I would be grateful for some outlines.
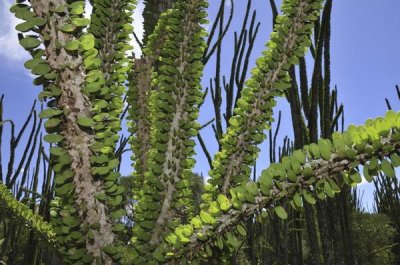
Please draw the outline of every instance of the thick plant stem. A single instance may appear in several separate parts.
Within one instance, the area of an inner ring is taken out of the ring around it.
[[[64,33],[57,29],[70,20],[69,15],[61,16],[55,13],[50,13],[50,2],[46,1],[36,0],[31,2],[33,9],[38,17],[48,17],[48,21],[47,25],[42,32],[50,35],[50,40],[45,43],[45,47],[47,62],[54,71],[58,72],[59,79],[57,85],[61,90],[61,94],[57,102],[58,108],[65,111],[61,127],[59,134],[65,137],[64,144],[72,161],[70,166],[74,174],[73,180],[74,188],[74,200],[81,223],[81,228],[99,225],[98,230],[92,230],[93,234],[93,239],[87,237],[85,241],[85,247],[88,253],[92,254],[95,260],[101,260],[104,264],[109,265],[113,264],[111,257],[105,254],[102,250],[104,247],[112,245],[114,240],[114,234],[112,230],[112,225],[106,213],[107,207],[104,203],[96,199],[95,195],[103,190],[102,181],[94,179],[91,170],[90,158],[92,155],[91,146],[95,141],[93,132],[78,125],[77,120],[78,116],[90,116],[92,111],[90,102],[87,97],[83,94],[82,89],[85,83],[85,70],[82,64],[83,58],[78,54],[70,54],[64,49],[58,51],[57,42],[65,43],[75,38],[72,34]],[[68,6],[68,2],[61,0],[51,2],[51,3],[57,6]]]

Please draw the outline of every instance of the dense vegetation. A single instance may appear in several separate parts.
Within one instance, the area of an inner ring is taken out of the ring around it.
[[[0,261],[6,264],[283,264],[398,264],[400,257],[399,186],[394,169],[400,165],[400,114],[390,109],[383,117],[369,120],[363,125],[343,129],[343,105],[338,104],[336,89],[332,90],[330,83],[330,17],[333,0],[283,0],[280,15],[274,2],[270,0],[274,24],[270,39],[247,79],[249,60],[259,29],[255,12],[251,15],[252,1],[248,1],[242,28],[236,34],[230,76],[221,75],[222,47],[233,17],[234,1],[227,13],[226,1],[222,0],[209,34],[205,32],[207,0],[145,1],[144,21],[145,35],[140,45],[144,54],[139,58],[129,55],[135,0],[91,0],[93,11],[90,19],[84,17],[85,2],[69,0],[20,0],[9,10],[24,22],[17,26],[20,43],[33,57],[24,64],[37,77],[33,83],[44,88],[38,98],[48,106],[37,115],[35,104],[21,130],[16,132],[14,122],[2,117],[3,97],[0,102],[0,137],[6,124],[11,126],[9,161],[4,174],[0,156]],[[289,101],[295,139],[285,139],[281,148],[276,142],[281,116],[273,129],[275,99],[283,96]],[[376,213],[365,213],[359,205],[357,192],[350,189],[363,181],[361,176],[376,185]],[[202,177],[193,172],[196,137],[211,167],[208,183],[203,185]],[[209,91],[211,95],[215,117],[203,125],[197,124],[198,113]],[[257,177],[256,166],[261,144],[269,135],[269,166]],[[212,159],[200,130],[211,124],[219,149]],[[120,174],[121,161],[129,143],[132,150],[133,175],[124,177]],[[212,57],[216,73],[205,90],[201,85],[202,74]],[[313,60],[312,79],[308,81],[305,53],[310,48]],[[127,118],[129,137],[121,136],[121,125]],[[30,123],[32,127],[25,145],[21,141]],[[16,158],[16,150],[22,146],[23,155]],[[42,121],[47,134],[41,137]]]

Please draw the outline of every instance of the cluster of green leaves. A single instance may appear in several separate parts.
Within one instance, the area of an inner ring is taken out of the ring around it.
[[[178,1],[168,13],[163,15],[154,33],[161,33],[165,28],[163,47],[158,56],[157,66],[153,68],[151,84],[151,95],[149,99],[151,117],[150,148],[147,153],[148,159],[148,167],[144,175],[143,183],[136,183],[143,186],[135,195],[138,200],[138,204],[135,208],[135,221],[137,225],[133,229],[134,236],[131,241],[135,244],[138,264],[142,263],[151,264],[165,261],[163,254],[163,236],[183,221],[192,217],[194,213],[193,199],[191,186],[192,170],[195,161],[191,157],[194,153],[193,148],[195,144],[192,139],[197,133],[199,127],[195,120],[198,115],[198,106],[202,101],[202,95],[200,83],[203,67],[201,60],[205,48],[204,31],[200,25],[206,16],[204,9],[207,5],[205,1],[199,0]],[[150,51],[150,58],[154,53],[152,46],[158,44],[153,41],[160,38],[153,34],[149,39],[149,45],[144,54]]]
[[[33,58],[29,60],[25,63],[25,67],[31,70],[33,74],[39,75],[34,82],[37,85],[43,85],[44,89],[38,97],[43,100],[49,99],[48,105],[50,108],[45,110],[40,113],[40,118],[48,120],[45,123],[45,129],[49,134],[44,137],[45,142],[58,145],[50,149],[53,169],[55,173],[56,195],[62,197],[65,205],[61,212],[62,218],[53,218],[53,222],[58,241],[61,247],[60,252],[71,259],[71,264],[75,260],[83,256],[84,251],[74,251],[83,247],[84,240],[80,231],[73,231],[80,223],[74,206],[73,189],[73,179],[74,173],[70,168],[72,161],[67,149],[62,145],[65,136],[58,134],[64,115],[64,110],[57,108],[57,101],[62,94],[62,90],[58,85],[58,76],[57,69],[53,69],[45,58],[45,51],[42,44],[47,44],[53,41],[49,33],[49,29],[46,25],[50,22],[49,18],[41,17],[37,15],[29,4],[18,3],[10,8],[11,12],[15,13],[15,16],[27,21],[17,25],[16,29],[25,32],[33,32],[38,34],[32,35],[26,35],[20,39],[20,43],[24,48],[30,52]],[[82,18],[84,10],[84,2],[80,1],[76,1],[69,5],[53,6],[53,9],[48,11],[55,17],[67,17],[63,24],[59,26],[58,30],[69,35],[65,43],[61,43],[57,40],[57,49],[72,53],[80,49],[84,50],[88,50],[92,48],[94,44],[93,36],[87,35],[82,35],[82,39],[78,39],[74,36],[74,32],[89,24],[89,20]],[[75,67],[72,65],[64,65],[69,68]],[[70,252],[64,247],[69,245]],[[32,21],[36,21],[41,23],[32,23]]]
[[[147,170],[147,155],[150,144],[150,129],[151,125],[150,106],[150,96],[153,90],[158,90],[152,84],[152,75],[158,73],[158,68],[161,50],[166,38],[166,27],[172,10],[168,10],[160,15],[157,26],[154,31],[149,37],[146,47],[144,46],[142,59],[137,59],[129,77],[129,88],[127,95],[129,106],[128,113],[129,111],[129,131],[132,135],[129,140],[133,153],[131,159],[133,162],[132,166],[136,170],[133,174],[134,182],[133,194],[136,201],[140,198],[135,194],[140,194],[144,181],[144,174]]]
[[[220,191],[226,195],[231,187],[247,181],[251,171],[250,167],[254,165],[259,152],[258,144],[262,143],[266,136],[264,131],[272,120],[272,108],[276,105],[274,97],[282,95],[283,91],[291,86],[288,71],[291,65],[298,63],[298,58],[304,56],[305,51],[311,44],[309,37],[314,25],[314,21],[318,19],[320,10],[322,6],[322,1],[295,1],[289,0],[282,3],[283,14],[276,17],[276,24],[271,35],[271,40],[266,43],[267,48],[256,62],[256,66],[251,72],[252,76],[246,83],[239,100],[233,116],[229,121],[230,126],[221,140],[222,148],[215,156],[212,169],[209,174],[211,178],[210,183],[218,188],[204,197],[205,202],[212,201]]]
[[[284,0],[282,4],[283,14],[276,17],[276,25],[262,57],[258,59],[242,92],[227,132],[221,140],[222,148],[216,155],[212,165],[210,184],[205,187],[200,213],[196,215],[191,186],[194,146],[193,137],[198,134],[199,126],[196,121],[203,98],[200,83],[203,67],[202,60],[205,47],[205,33],[201,25],[205,23],[207,2],[203,0],[180,0],[168,11],[162,15],[154,32],[149,38],[142,59],[136,64],[130,79],[129,99],[134,165],[135,224],[129,252],[118,242],[113,242],[101,250],[119,264],[157,264],[171,262],[198,264],[204,261],[228,262],[230,253],[237,248],[247,233],[243,221],[257,212],[260,220],[273,210],[282,219],[289,217],[281,204],[288,201],[294,209],[301,210],[305,203],[315,204],[316,200],[335,196],[340,190],[336,177],[341,176],[347,185],[355,185],[362,180],[357,166],[363,165],[365,178],[369,181],[381,171],[390,176],[394,176],[394,167],[400,166],[400,113],[388,112],[387,117],[367,121],[366,126],[350,127],[344,134],[334,133],[331,140],[321,139],[264,170],[257,182],[247,181],[259,152],[258,146],[265,138],[264,131],[272,120],[272,109],[275,105],[275,97],[281,95],[290,86],[289,67],[298,62],[310,45],[310,36],[322,6],[322,0]],[[54,233],[36,217],[15,204],[6,191],[0,190],[1,201],[9,201],[6,208],[24,220],[37,231],[55,237],[66,264],[86,264],[99,262],[88,249],[88,245],[100,236],[100,220],[91,223],[83,219],[86,209],[100,203],[106,206],[108,222],[121,218],[126,213],[122,207],[124,188],[116,183],[121,174],[115,171],[119,162],[114,153],[121,125],[120,118],[123,107],[122,97],[128,71],[133,66],[125,54],[130,48],[131,16],[136,0],[93,0],[92,22],[83,16],[85,1],[69,1],[57,6],[49,4],[48,14],[37,16],[31,6],[20,1],[10,9],[17,17],[26,20],[16,28],[23,32],[33,32],[37,35],[24,35],[19,42],[34,56],[24,65],[36,75],[35,84],[45,87],[39,98],[47,99],[49,108],[41,112],[40,117],[47,120],[44,125],[48,133],[43,139],[53,145],[50,149],[50,156],[55,174],[55,193],[58,197],[50,204]],[[82,143],[90,142],[90,181],[100,183],[100,187],[93,195],[93,205],[77,205],[76,185],[81,183],[73,169],[77,162],[77,156],[72,157],[68,145],[69,131],[62,128],[72,123],[81,134]],[[79,99],[85,98],[91,109],[71,118],[70,110],[62,105],[70,96],[66,87],[59,88],[60,80],[71,74],[82,74]],[[125,225],[113,223],[113,233],[125,232]],[[61,65],[53,65],[55,55],[67,60]],[[63,36],[59,39],[54,36],[55,32]],[[82,30],[90,24],[88,32]],[[46,50],[41,49],[42,42]]]
[[[125,215],[122,202],[125,188],[117,183],[121,173],[115,171],[119,164],[119,160],[115,155],[115,149],[121,127],[120,117],[123,110],[123,103],[122,96],[125,92],[124,84],[127,79],[127,72],[133,66],[125,53],[132,48],[129,43],[133,29],[132,25],[132,13],[136,4],[136,0],[106,1],[92,1],[93,9],[90,26],[88,30],[94,37],[95,42],[93,50],[84,62],[88,77],[85,89],[92,103],[92,125],[95,135],[96,143],[91,146],[95,156],[91,157],[92,174],[103,180],[103,186],[104,190],[97,194],[96,198],[105,202],[108,206],[112,219],[118,219]],[[117,260],[120,256],[115,248],[111,247],[106,250]],[[114,229],[115,233],[126,232],[123,224],[117,224]]]
[[[0,199],[1,203],[0,206],[0,210],[3,214],[7,214],[31,228],[43,239],[51,246],[56,246],[57,244],[56,235],[52,225],[47,222],[43,220],[43,218],[35,213],[26,205],[18,201],[4,184],[0,183]]]
[[[335,133],[332,140],[320,139],[317,144],[306,145],[302,150],[296,150],[292,156],[284,157],[280,163],[273,164],[263,172],[257,182],[251,181],[240,185],[230,190],[230,199],[220,193],[216,202],[212,202],[207,211],[201,211],[199,216],[192,218],[189,224],[179,226],[166,239],[170,244],[171,252],[166,255],[193,258],[204,260],[221,258],[221,263],[225,257],[218,257],[222,253],[237,249],[246,234],[242,221],[257,212],[260,221],[268,215],[272,209],[279,218],[286,219],[288,216],[281,204],[288,201],[295,210],[302,210],[304,203],[315,204],[317,199],[333,198],[340,190],[338,183],[339,176],[343,176],[346,184],[352,186],[359,184],[362,180],[357,166],[361,165],[368,168],[369,174],[376,175],[381,172],[390,174],[399,165],[400,144],[400,113],[389,111],[385,117],[367,121],[365,126],[350,126],[345,133]],[[206,189],[214,189],[210,185]],[[367,176],[367,181],[372,181]]]
[[[23,3],[26,1],[18,1],[18,3],[10,8],[10,11],[15,14],[16,17],[24,21],[16,26],[17,30],[22,32],[19,41],[22,47],[26,49],[34,57],[25,63],[25,67],[30,70],[34,75],[38,75],[39,77],[35,79],[34,83],[38,85],[44,85],[45,91],[41,93],[40,98],[51,97],[56,97],[61,94],[61,90],[52,82],[56,79],[57,75],[51,68],[44,58],[45,51],[42,48],[41,44],[49,39],[49,35],[44,35],[42,40],[40,39],[38,33],[42,32],[47,22],[47,20],[36,15],[32,10],[30,5]]]
[[[49,108],[41,112],[40,117],[47,120],[44,125],[49,134],[44,137],[45,141],[54,145],[50,150],[56,185],[55,194],[61,199],[53,203],[52,220],[61,246],[60,251],[65,258],[64,262],[72,264],[92,262],[93,257],[86,253],[85,244],[87,239],[93,239],[93,231],[98,229],[94,223],[89,227],[82,227],[80,217],[75,204],[75,190],[74,179],[75,173],[71,167],[72,159],[66,146],[65,137],[62,133],[62,127],[70,111],[60,108],[58,103],[64,91],[58,87],[59,78],[58,74],[69,70],[82,69],[86,72],[85,83],[82,91],[91,102],[91,113],[80,114],[76,119],[76,124],[82,129],[95,135],[95,140],[91,145],[92,156],[90,160],[93,179],[102,181],[104,189],[96,194],[95,199],[106,204],[111,218],[117,219],[126,214],[121,203],[124,187],[117,185],[117,181],[120,176],[115,170],[120,162],[114,156],[115,147],[121,127],[119,118],[123,109],[122,95],[125,91],[122,85],[127,78],[127,72],[130,66],[124,53],[132,47],[128,44],[132,30],[131,21],[132,12],[137,1],[129,0],[123,1],[94,1],[94,12],[92,16],[93,22],[88,33],[83,32],[84,28],[90,24],[90,20],[83,17],[85,1],[72,1],[64,5],[50,5],[50,17],[39,17],[32,11],[30,5],[18,3],[10,9],[18,17],[27,21],[17,26],[17,30],[26,31],[30,30],[40,34],[35,36],[29,35],[20,40],[21,45],[33,54],[33,59],[26,62],[25,66],[35,74],[40,76],[35,80],[35,84],[44,86],[44,91],[39,95],[42,100],[48,99]],[[64,65],[62,69],[52,69],[43,57],[46,52],[39,47],[43,40],[45,48],[55,45],[58,52],[65,53],[74,59]],[[51,23],[55,24],[53,20],[57,20],[58,31],[65,35],[65,43],[60,43],[59,39],[52,39],[53,35],[52,28],[45,25]],[[116,260],[121,256],[113,247],[104,250]],[[114,232],[119,232],[125,229],[124,225],[117,224],[113,228]],[[99,41],[102,33],[107,35],[105,42]],[[110,24],[110,16],[107,10],[112,8],[113,12]]]

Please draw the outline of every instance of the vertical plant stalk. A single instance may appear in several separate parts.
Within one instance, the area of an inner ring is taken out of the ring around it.
[[[159,89],[152,83],[152,75],[158,71],[159,57],[163,46],[166,40],[166,28],[171,11],[167,11],[160,16],[159,21],[153,33],[148,38],[147,46],[143,50],[142,58],[135,60],[134,65],[129,77],[129,87],[127,95],[127,100],[129,105],[128,112],[129,114],[128,119],[131,121],[129,125],[129,130],[132,135],[129,140],[133,151],[133,167],[135,171],[133,174],[134,182],[133,195],[136,201],[143,187],[144,179],[144,174],[148,169],[148,153],[150,148],[151,115],[150,110],[151,106],[150,101],[150,95]]]
[[[272,35],[274,38],[269,44],[271,50],[265,52],[265,56],[257,61],[257,67],[252,71],[253,75],[246,83],[246,87],[243,89],[241,97],[238,101],[238,107],[233,117],[229,121],[231,125],[221,141],[223,146],[222,150],[215,155],[214,163],[214,167],[210,172],[211,178],[209,182],[216,187],[215,194],[219,191],[223,194],[228,194],[230,186],[235,186],[246,182],[251,170],[250,166],[253,165],[258,154],[259,150],[256,145],[261,143],[265,137],[263,131],[266,127],[272,116],[272,108],[275,104],[273,96],[281,94],[285,88],[290,87],[290,79],[287,73],[288,69],[296,60],[291,57],[292,54],[304,54],[304,47],[308,47],[308,40],[305,38],[301,38],[301,46],[296,42],[299,32],[309,32],[309,26],[304,30],[307,24],[307,12],[312,9],[311,4],[306,1],[301,1],[295,6],[289,1],[284,3],[286,9],[292,8],[292,13],[288,16],[281,16],[279,22],[275,28],[275,31],[281,31],[283,27],[288,27],[285,39],[280,39],[278,34]],[[268,63],[268,59],[276,63]],[[315,5],[320,4],[317,1]]]
[[[159,27],[162,27],[162,23],[169,22],[166,26],[166,38],[159,57],[159,63],[156,68],[152,85],[157,88],[151,92],[150,104],[151,108],[151,122],[150,149],[148,153],[148,168],[144,175],[144,181],[136,211],[137,224],[133,230],[137,244],[136,248],[139,253],[143,253],[147,250],[154,250],[144,259],[148,261],[155,259],[162,260],[163,238],[176,224],[187,221],[193,214],[194,208],[190,180],[192,176],[191,170],[194,164],[194,159],[192,159],[194,142],[191,138],[197,135],[199,127],[195,121],[198,114],[198,105],[202,100],[200,81],[203,66],[201,60],[205,47],[203,30],[200,25],[206,15],[203,10],[206,5],[202,0],[178,1],[165,21],[161,18]]]
[[[48,118],[45,124],[45,128],[50,134],[45,136],[45,140],[51,143],[57,143],[57,147],[51,149],[53,169],[56,173],[56,195],[61,197],[61,205],[57,204],[61,216],[57,216],[57,211],[52,214],[62,248],[59,250],[65,255],[64,262],[69,263],[74,263],[79,260],[85,263],[96,263],[113,264],[113,259],[103,251],[114,243],[114,236],[112,223],[108,214],[108,206],[104,201],[99,199],[98,195],[104,192],[103,182],[100,177],[100,168],[92,166],[93,157],[98,148],[92,116],[95,111],[93,107],[93,89],[93,75],[96,74],[95,59],[89,55],[98,54],[94,47],[94,35],[82,33],[82,28],[89,24],[89,20],[82,18],[84,7],[81,1],[66,2],[61,0],[51,2],[36,0],[31,1],[33,13],[40,22],[37,28],[30,29],[39,34],[46,50],[38,49],[38,38],[27,36],[19,42],[35,57],[30,62],[32,66],[32,72],[41,76],[35,82],[44,86],[44,91],[40,94],[41,99],[52,98],[48,103],[49,108],[41,113],[42,118]],[[77,230],[73,241],[62,236],[62,228],[65,224],[70,229]],[[29,5],[17,4],[14,8],[17,17],[30,9]]]

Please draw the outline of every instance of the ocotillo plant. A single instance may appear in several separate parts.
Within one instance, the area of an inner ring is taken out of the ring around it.
[[[44,148],[41,138],[41,134],[42,121],[38,119],[34,103],[29,113],[20,130],[14,122],[3,117],[3,108],[4,94],[0,99],[0,149],[9,151],[0,155],[0,177],[2,182],[15,196],[17,200],[24,203],[22,209],[30,209],[41,216],[47,221],[49,221],[48,204],[52,197],[52,185],[53,177]],[[37,256],[42,256],[42,250],[46,249],[45,245],[38,243],[38,238],[34,232],[26,231],[23,224],[19,223],[15,218],[0,210],[1,243],[0,254],[0,260],[10,264],[34,264]],[[5,141],[4,134],[10,128],[9,141]],[[10,196],[8,192],[3,196]]]
[[[47,102],[47,108],[41,112],[48,133],[43,139],[51,144],[50,159],[55,175],[55,198],[51,203],[51,224],[44,221],[18,202],[4,186],[0,191],[2,207],[23,221],[55,247],[66,264],[196,264],[207,262],[219,264],[228,262],[230,256],[247,234],[242,222],[258,213],[260,219],[274,211],[279,218],[288,218],[281,202],[288,201],[296,209],[334,195],[341,191],[337,183],[340,176],[348,186],[362,181],[356,166],[362,164],[367,168],[365,176],[368,180],[380,171],[391,174],[400,163],[400,115],[390,110],[385,117],[367,121],[365,126],[352,126],[344,134],[334,133],[331,140],[320,139],[265,169],[257,181],[249,181],[250,172],[259,152],[258,146],[266,137],[264,130],[269,128],[276,96],[282,96],[291,85],[289,70],[293,64],[297,64],[311,43],[310,36],[323,5],[323,0],[284,0],[269,42],[244,85],[231,116],[226,133],[219,135],[221,147],[211,162],[210,180],[203,193],[199,214],[195,209],[191,186],[195,138],[200,127],[196,121],[203,96],[200,83],[203,67],[203,55],[206,47],[205,32],[201,25],[205,23],[207,2],[203,0],[180,0],[161,16],[143,48],[144,56],[137,62],[126,56],[131,25],[131,13],[135,4],[133,0],[110,1],[94,0],[91,20],[83,17],[85,1],[47,0],[21,0],[10,9],[18,18],[26,20],[17,26],[21,45],[34,56],[25,65],[38,77],[34,83],[44,86],[39,98]],[[124,84],[129,81],[128,97],[132,148],[135,172],[133,194],[135,200],[133,236],[129,242],[122,241],[126,228],[119,220],[126,214],[122,205],[124,188],[118,184],[118,159],[115,154],[123,105]]]

